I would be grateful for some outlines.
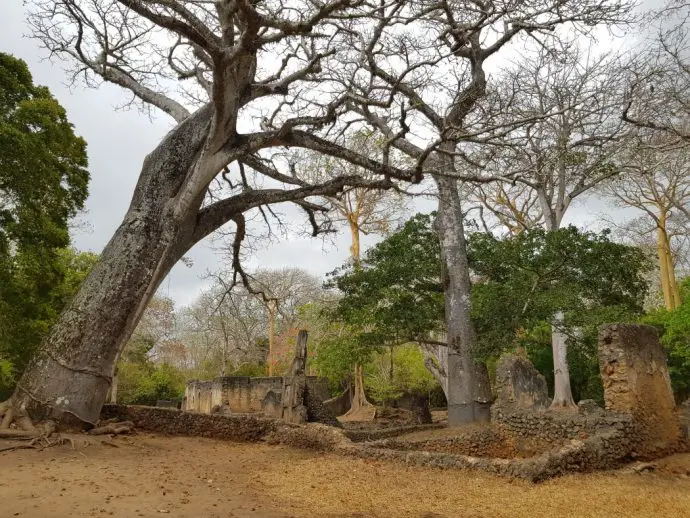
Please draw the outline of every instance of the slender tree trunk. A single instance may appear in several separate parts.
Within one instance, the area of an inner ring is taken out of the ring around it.
[[[100,259],[40,346],[18,383],[10,402],[14,412],[38,421],[54,421],[65,427],[79,427],[96,423],[110,386],[121,348],[129,338],[146,305],[165,276],[191,244],[195,220],[177,221],[171,217],[174,199],[187,174],[193,167],[208,132],[211,110],[202,109],[174,129],[144,161],[142,173],[129,209],[122,223],[102,253]]]
[[[273,376],[274,370],[274,356],[276,321],[276,302],[272,298],[268,304],[269,335],[268,339],[269,341],[268,364],[268,377]]]
[[[447,392],[448,406],[448,425],[452,426],[474,422],[480,419],[475,410],[475,374],[472,353],[476,343],[476,337],[471,319],[471,286],[462,212],[456,181],[451,178],[438,176],[434,178],[437,184],[439,196],[438,215],[438,228],[444,273],[443,277],[447,328],[448,354],[448,388]]]
[[[572,394],[567,357],[567,351],[568,347],[565,335],[558,331],[557,326],[553,326],[551,335],[554,372],[554,398],[550,407],[565,409],[576,408]],[[540,191],[539,196],[540,205],[544,216],[544,227],[549,232],[558,230],[568,205],[563,201],[566,194],[562,193],[556,203],[557,206],[552,208],[543,191]],[[554,322],[562,323],[563,317],[562,311],[553,316]]]
[[[360,363],[356,363],[354,369],[354,387],[352,400],[350,409],[342,418],[343,420],[358,421],[363,421],[372,420],[375,416],[375,407],[367,400],[363,380],[363,369]],[[349,215],[348,220],[351,232],[352,241],[351,250],[351,256],[354,268],[358,268],[361,260],[360,253],[360,231],[356,219]]]
[[[680,295],[675,276],[675,269],[673,263],[670,245],[670,240],[667,229],[667,212],[662,208],[657,222],[657,249],[660,272],[660,277],[663,296],[666,309],[672,310],[680,306]]]
[[[572,409],[576,408],[571,389],[568,363],[567,358],[567,338],[558,328],[563,322],[563,312],[558,312],[554,318],[554,323],[552,326],[552,345],[554,368],[554,397],[551,406],[552,409]]]

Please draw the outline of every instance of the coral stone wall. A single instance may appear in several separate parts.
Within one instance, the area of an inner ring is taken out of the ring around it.
[[[604,389],[604,397],[607,410],[631,415],[636,425],[638,448],[642,454],[654,454],[673,447],[678,444],[681,438],[681,432],[664,352],[655,329],[651,326],[627,324],[611,324],[600,327],[598,348],[600,368]]]
[[[284,379],[280,377],[248,377],[235,376],[231,377],[219,377],[212,381],[189,381],[186,387],[183,405],[184,410],[210,414],[214,407],[227,404],[232,412],[241,413],[253,413],[262,411],[262,402],[270,390],[281,395]],[[327,379],[311,376],[306,378],[310,394],[321,401],[329,397]]]

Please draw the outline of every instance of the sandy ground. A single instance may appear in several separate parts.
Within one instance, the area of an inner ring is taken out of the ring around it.
[[[0,454],[0,517],[69,517],[74,516],[157,517],[164,516],[204,518],[209,517],[511,517],[686,517],[690,516],[690,454],[673,456],[658,463],[659,467],[653,474],[617,472],[569,476],[537,485],[508,481],[481,473],[433,470],[375,461],[367,461],[261,444],[236,444],[196,438],[167,438],[144,434],[115,440],[119,447],[96,445],[74,450],[67,445],[42,451],[24,450]]]

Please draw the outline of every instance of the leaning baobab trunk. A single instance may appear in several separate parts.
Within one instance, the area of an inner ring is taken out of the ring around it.
[[[185,241],[184,222],[178,222],[166,212],[188,170],[193,166],[196,154],[208,131],[209,111],[203,109],[179,126],[147,157],[130,207],[123,221],[79,291],[45,339],[19,381],[10,406],[15,416],[28,416],[33,421],[56,420],[66,425],[96,422],[110,386],[116,359],[122,346],[130,336],[144,308],[160,282],[185,250],[180,251],[179,243]]]
[[[567,338],[560,328],[563,324],[563,312],[558,312],[555,316],[552,328],[552,344],[554,371],[554,397],[550,408],[557,409],[567,409],[576,407],[572,394],[567,356]]]
[[[448,351],[447,371],[448,377],[447,394],[448,406],[448,425],[452,426],[476,421],[478,417],[475,412],[475,376],[472,352],[476,340],[470,313],[471,306],[470,293],[471,287],[462,212],[456,179],[437,176],[435,180],[438,188],[439,197],[438,212],[438,228],[443,266],[443,281],[445,297]]]

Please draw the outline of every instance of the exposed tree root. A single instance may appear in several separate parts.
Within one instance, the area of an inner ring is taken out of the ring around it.
[[[109,422],[103,422],[98,424],[100,425],[88,432],[91,435],[112,435],[127,434],[133,432],[134,425],[131,421],[117,422],[113,422],[110,419]]]

